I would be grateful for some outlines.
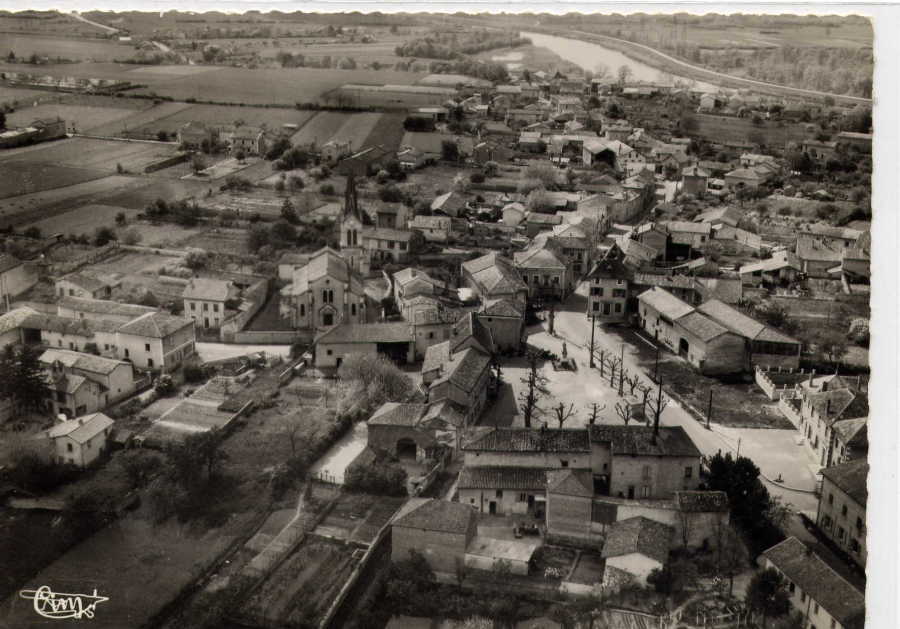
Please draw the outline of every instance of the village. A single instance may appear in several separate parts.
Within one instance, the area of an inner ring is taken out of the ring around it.
[[[0,555],[9,559],[0,594],[11,627],[34,626],[33,607],[17,592],[34,584],[101,583],[104,601],[92,621],[97,627],[514,627],[518,628],[643,627],[862,629],[865,619],[872,145],[872,100],[774,95],[768,90],[698,87],[695,82],[634,80],[629,65],[598,72],[545,61],[501,65],[503,81],[443,71],[411,75],[412,83],[339,80],[308,108],[202,102],[140,94],[112,70],[93,81],[66,67],[0,73],[0,101],[10,100],[0,139],[0,227],[4,236],[0,262]],[[387,29],[353,37],[355,46],[401,35]],[[210,66],[172,65],[190,75]]]

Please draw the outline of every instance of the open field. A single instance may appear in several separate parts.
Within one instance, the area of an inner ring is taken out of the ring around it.
[[[212,186],[206,182],[176,179],[164,179],[160,178],[152,179],[135,178],[131,180],[135,184],[120,190],[115,190],[102,197],[103,202],[110,205],[119,205],[129,208],[142,209],[150,203],[160,198],[168,202],[177,200],[203,197]]]
[[[52,15],[46,14],[39,16],[29,17],[20,15],[16,16],[10,15],[0,15],[0,31],[7,33],[26,33],[34,35],[46,36],[52,34],[70,38],[74,36],[97,38],[97,36],[105,34],[104,30],[62,14]]]
[[[248,126],[264,126],[270,129],[276,129],[285,124],[303,125],[314,116],[315,112],[284,109],[222,106],[212,105],[195,105],[178,109],[169,115],[153,119],[143,124],[134,124],[134,120],[128,120],[128,128],[132,131],[149,133],[154,135],[159,131],[165,131],[173,134],[187,122],[196,121],[215,126],[235,125],[236,121]]]
[[[380,146],[390,151],[396,151],[400,146],[405,131],[403,127],[403,123],[405,119],[405,114],[389,113],[384,113],[366,138],[362,141],[362,147]]]
[[[799,142],[809,138],[813,135],[808,132],[803,124],[785,123],[781,126],[775,122],[765,122],[757,127],[750,118],[742,118],[718,116],[703,114],[694,114],[690,117],[697,122],[696,129],[690,133],[711,142],[723,142],[728,141],[743,142],[752,141],[758,136],[762,138],[765,145],[783,149],[787,142]]]
[[[38,227],[42,234],[49,235],[54,233],[75,234],[92,234],[98,227],[113,226],[115,222],[115,216],[121,211],[130,219],[137,214],[137,210],[97,204],[90,204],[65,213],[42,220],[34,222],[29,225]],[[125,231],[119,228],[119,232]]]
[[[346,83],[395,84],[411,84],[422,77],[420,73],[386,71],[315,69],[311,68],[269,69],[220,68],[215,72],[208,72],[193,76],[166,79],[155,81],[147,88],[139,89],[136,93],[155,94],[181,100],[193,99],[246,104],[278,104],[289,105],[320,102],[325,94]],[[143,83],[147,77],[126,72],[119,75],[122,79]]]
[[[130,43],[120,43],[116,40],[85,38],[44,36],[31,34],[27,35],[5,33],[0,33],[0,48],[5,56],[11,51],[15,53],[18,58],[26,58],[33,54],[54,59],[58,57],[78,61],[85,60],[108,61],[130,57],[135,53],[134,45]],[[72,26],[76,25],[73,19]]]
[[[78,168],[60,165],[27,161],[3,161],[3,176],[0,180],[0,198],[8,199],[22,195],[26,195],[51,189],[70,186],[84,182],[102,178],[110,173],[87,168]]]
[[[305,145],[314,143],[319,146],[327,142],[342,127],[352,114],[336,112],[318,112],[296,133],[291,137],[291,142],[296,145]]]
[[[0,162],[6,167],[13,167],[17,165],[52,168],[61,166],[75,168],[93,169],[101,175],[116,173],[116,164],[121,164],[126,171],[139,173],[149,164],[173,155],[177,148],[170,144],[117,141],[77,137],[0,152]],[[68,185],[59,182],[54,175],[43,186],[48,188]]]
[[[185,103],[163,102],[159,104],[151,106],[141,111],[135,112],[129,117],[124,119],[99,125],[91,129],[91,134],[103,136],[119,136],[123,131],[140,127],[175,114],[180,111],[192,107]],[[116,99],[116,101],[126,101],[131,99]],[[145,107],[149,104],[145,102]]]
[[[219,228],[199,233],[184,240],[183,245],[187,247],[196,247],[211,252],[229,255],[243,255],[249,253],[247,246],[247,232],[242,229],[234,229]]]
[[[22,89],[0,85],[0,103],[11,103],[15,102],[32,104],[35,101],[58,96],[53,92],[42,90]]]
[[[21,127],[28,126],[33,120],[48,118],[61,118],[66,121],[67,130],[71,132],[89,132],[96,127],[120,121],[135,114],[134,109],[105,107],[91,107],[53,103],[46,103],[33,107],[21,108],[11,114],[7,114],[7,124],[12,127]]]

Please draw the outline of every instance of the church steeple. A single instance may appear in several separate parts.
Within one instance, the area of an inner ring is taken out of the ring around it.
[[[358,203],[357,193],[354,174],[347,174],[343,212],[343,220],[351,217],[356,219],[363,223],[362,218]]]

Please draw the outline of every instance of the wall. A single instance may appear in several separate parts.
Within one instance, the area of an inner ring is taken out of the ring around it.
[[[655,560],[638,553],[633,553],[616,557],[610,557],[606,559],[606,565],[620,569],[634,576],[635,580],[642,585],[646,585],[646,579],[652,570],[663,567],[661,563]]]
[[[392,529],[392,544],[391,561],[396,562],[410,559],[410,550],[414,550],[420,553],[426,560],[434,571],[456,576],[457,560],[464,560],[468,540],[466,535],[434,532],[394,525]]]
[[[294,342],[299,339],[308,339],[308,335],[303,334],[295,331],[244,331],[233,334],[232,342],[238,344],[289,344]]]
[[[866,511],[865,506],[859,504],[827,478],[823,478],[822,490],[818,510],[817,523],[821,531],[839,547],[847,553],[860,566],[865,567],[867,559],[866,528]],[[850,539],[855,539],[859,544],[859,551],[854,551],[851,547]],[[863,527],[861,531],[857,529],[857,517],[862,521]],[[847,509],[847,516],[842,516],[842,509],[845,505]],[[843,540],[839,536],[839,526],[844,532]]]
[[[434,444],[434,432],[413,426],[369,424],[368,429],[367,444],[374,449],[387,452],[394,457],[397,453],[397,442],[401,439],[410,439],[417,444],[417,460],[421,455],[424,460],[424,450]]]
[[[480,322],[490,329],[496,348],[501,351],[509,349],[514,350],[518,350],[520,346],[522,335],[523,321],[521,318],[503,317],[494,317],[481,314],[477,316]]]
[[[245,290],[242,295],[243,300],[250,303],[250,307],[224,322],[220,331],[220,337],[223,342],[228,342],[233,339],[234,334],[248,324],[249,322],[266,303],[269,289],[269,282],[266,280],[262,280],[252,285]]]
[[[546,512],[546,520],[549,534],[591,539],[591,523],[592,501],[591,497],[585,497],[556,494],[552,492],[548,494]]]
[[[689,342],[688,361],[703,374],[713,375],[739,373],[745,371],[745,339],[733,333],[725,333],[706,342],[689,333],[676,322],[675,326],[679,329],[682,338]]]
[[[350,354],[362,354],[372,356],[377,355],[377,343],[328,343],[322,342],[317,344],[315,351],[315,366],[320,368],[323,367],[338,367],[338,359]]]
[[[170,157],[153,162],[144,167],[144,173],[151,173],[181,163],[188,161],[190,157],[190,153],[180,153]]]
[[[613,278],[591,278],[590,285],[587,316],[596,318],[600,323],[621,322],[627,319],[627,311],[628,285],[625,279],[618,280]],[[621,292],[618,297],[614,296],[613,290],[624,291],[624,296]],[[608,304],[609,313],[605,314],[604,304]]]
[[[38,275],[35,267],[31,264],[23,263],[7,271],[0,276],[0,299],[12,298],[26,291],[36,284],[38,280]]]
[[[465,567],[485,571],[493,571],[498,560],[493,557],[471,554],[464,554]],[[528,573],[528,561],[515,561],[507,558],[511,574],[526,576]]]
[[[528,513],[528,496],[536,497],[545,493],[541,490],[523,490],[503,488],[489,489],[467,489],[459,488],[459,502],[463,504],[469,504],[482,513],[490,513],[490,503],[495,503],[495,513],[506,515],[523,515]],[[501,497],[497,496],[497,491],[501,491]],[[524,493],[525,501],[520,499]]]
[[[683,457],[661,457],[649,456],[643,457],[615,456],[612,463],[610,481],[610,495],[615,496],[628,497],[628,488],[634,486],[634,498],[671,498],[674,491],[696,489],[700,484],[699,473],[700,463],[699,458]],[[686,467],[691,467],[691,478],[684,477]],[[645,468],[649,468],[649,478],[644,478]],[[646,486],[649,495],[644,495],[643,490]]]

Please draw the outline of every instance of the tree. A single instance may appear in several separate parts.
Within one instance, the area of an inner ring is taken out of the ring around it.
[[[485,163],[484,168],[484,172],[485,176],[491,177],[495,177],[499,171],[499,166],[497,162],[492,160],[490,160]]]
[[[623,65],[618,68],[617,75],[620,84],[625,84],[629,78],[633,75],[632,69],[627,65]]]
[[[574,404],[569,404],[568,409],[563,402],[561,402],[552,409],[556,420],[557,420],[560,429],[562,429],[565,422],[577,414],[577,413],[574,409]]]
[[[592,425],[596,424],[600,416],[600,414],[606,407],[605,405],[601,405],[597,402],[593,402],[586,408],[589,412],[588,424]]]
[[[447,140],[443,140],[441,147],[441,159],[445,161],[450,161],[457,162],[460,158],[459,147],[455,141]]]
[[[17,352],[9,344],[4,350],[2,361],[0,361],[0,378],[5,384],[2,397],[12,397],[17,408],[35,411],[40,410],[49,392],[44,366],[39,360],[40,352],[31,345],[26,344],[20,347]]]
[[[127,451],[126,455],[122,457],[122,466],[126,476],[132,489],[136,489],[143,488],[163,467],[163,462],[160,456],[148,450],[136,449]]]
[[[543,389],[548,381],[542,374],[538,365],[539,357],[537,353],[533,351],[529,351],[527,357],[529,368],[527,375],[520,380],[527,385],[527,389],[520,392],[519,396],[525,425],[529,429],[531,426],[532,419],[535,418],[542,412],[538,405],[539,401],[543,395]]]
[[[663,568],[657,568],[651,571],[647,578],[647,583],[653,586],[656,592],[664,594],[676,594],[692,587],[699,577],[695,562],[684,560],[673,560],[665,564]]]
[[[242,149],[238,149],[235,153],[235,158],[238,162],[243,163],[246,158],[246,154],[244,150]]]
[[[839,366],[848,349],[848,342],[845,335],[838,330],[829,329],[823,331],[820,336],[817,346],[820,353],[837,367]]]
[[[349,385],[351,394],[348,398],[359,401],[366,408],[376,408],[387,402],[408,402],[415,393],[415,387],[410,378],[391,361],[382,355],[374,356],[352,354],[344,358],[338,372],[339,377]]]
[[[23,236],[34,239],[41,239],[41,230],[36,226],[31,226],[23,231]]]
[[[729,596],[733,595],[734,576],[742,571],[748,562],[748,555],[747,550],[737,531],[730,525],[719,522],[716,527],[716,568],[719,574],[729,577]]]
[[[790,609],[790,599],[785,580],[775,568],[768,568],[755,574],[747,587],[746,598],[747,603],[752,610],[762,615],[763,627],[766,627],[768,617],[776,618],[786,615]]]
[[[660,382],[657,388],[657,392],[655,395],[651,394],[646,397],[645,407],[651,412],[647,414],[648,418],[652,417],[654,425],[658,425],[663,411],[666,407],[670,399],[662,393],[662,383]]]
[[[191,164],[192,170],[195,175],[204,170],[207,166],[206,161],[203,156],[199,153],[195,153],[192,158]]]
[[[93,242],[95,246],[99,247],[104,246],[110,242],[116,240],[116,234],[110,227],[100,227],[95,230]]]
[[[116,214],[115,218],[115,222],[117,226],[123,226],[126,224],[127,220],[125,213],[120,211]]]
[[[760,516],[767,512],[770,502],[770,495],[759,479],[760,470],[750,458],[741,456],[736,458],[730,453],[724,455],[720,452],[709,459],[707,482],[708,489],[712,491],[724,491],[728,497],[732,516],[735,523],[748,531],[758,530],[762,524]]]
[[[292,225],[300,224],[299,218],[295,209],[289,198],[285,198],[281,210],[281,217],[286,221]]]
[[[632,409],[631,405],[623,401],[621,401],[616,403],[615,408],[616,412],[623,421],[626,426],[627,426],[632,418]]]

